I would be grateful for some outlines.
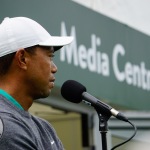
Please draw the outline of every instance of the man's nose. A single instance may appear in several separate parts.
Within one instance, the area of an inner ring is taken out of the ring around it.
[[[56,73],[57,71],[57,67],[53,61],[52,63],[52,73]]]

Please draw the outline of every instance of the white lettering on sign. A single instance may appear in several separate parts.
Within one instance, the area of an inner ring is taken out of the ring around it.
[[[100,47],[101,43],[101,42],[100,38],[97,38],[95,34],[91,35],[91,46],[90,48],[86,48],[86,46],[82,44],[78,46],[77,47],[76,33],[74,25],[71,29],[70,36],[72,36],[74,37],[74,41],[73,43],[62,48],[60,52],[60,60],[63,61],[67,61],[69,65],[70,64],[72,63],[76,66],[78,66],[83,69],[87,69],[91,72],[94,72],[100,74],[104,76],[109,76],[110,71],[109,70],[109,58],[107,54],[106,53],[102,53],[99,51],[97,51],[97,47]],[[63,36],[67,36],[67,33],[66,28],[64,23],[62,23],[61,26],[61,35]]]
[[[119,45],[119,44],[115,46],[112,56],[112,63],[114,71],[114,73],[116,77],[118,80],[119,81],[121,82],[125,80],[125,75],[123,71],[122,73],[119,69],[118,64],[118,59],[119,53],[122,57],[123,56],[125,55],[125,51],[123,47],[121,46],[123,45]]]
[[[141,62],[139,66],[131,63],[132,62],[126,62],[124,65],[124,70],[121,71],[119,68],[118,63],[119,65],[118,57],[124,57],[125,55],[125,50],[121,44],[116,44],[113,50],[112,59],[112,63],[115,76],[117,79],[117,80],[121,82],[126,81],[127,84],[130,85],[136,86],[143,89],[144,90],[150,90],[150,71],[145,68],[145,63],[143,62]]]
[[[91,40],[91,45],[88,49],[84,44],[78,45],[76,35],[76,31],[75,26],[71,26],[70,36],[74,36],[74,42],[62,48],[60,52],[60,61],[64,62],[64,61],[68,63],[68,64],[72,64],[77,67],[79,67],[82,69],[87,69],[91,72],[99,74],[103,76],[108,77],[110,76],[110,62],[108,54],[100,51],[101,41],[100,37],[98,37],[94,34],[92,34],[90,38]],[[135,86],[144,90],[150,90],[150,70],[146,69],[144,60],[143,62],[142,60],[139,65],[134,64],[128,61],[127,61],[123,64],[123,68],[119,66],[119,60],[125,58],[124,60],[126,60],[126,53],[125,48],[120,44],[116,44],[113,49],[112,54],[112,69],[117,80],[117,81],[121,82],[125,82],[129,85],[131,85]],[[61,24],[61,35],[64,36],[68,36],[65,24],[63,21]]]

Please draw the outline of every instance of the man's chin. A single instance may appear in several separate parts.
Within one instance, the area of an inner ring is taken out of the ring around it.
[[[43,99],[41,98],[46,98],[50,95],[51,91],[52,90],[50,90],[46,92],[42,92],[34,98],[34,100]]]

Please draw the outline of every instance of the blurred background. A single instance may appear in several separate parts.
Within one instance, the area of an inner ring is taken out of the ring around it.
[[[60,93],[61,86],[65,81],[70,79],[78,81],[84,85],[89,93],[123,113],[133,123],[137,126],[137,134],[131,141],[118,148],[118,150],[148,150],[150,146],[149,138],[150,136],[150,58],[150,12],[149,8],[150,2],[147,0],[92,0],[46,0],[42,1],[38,0],[27,1],[19,0],[1,0],[0,7],[0,23],[6,17],[12,17],[23,16],[31,18],[38,22],[49,31],[50,35],[63,36],[74,36],[74,42],[58,51],[55,55],[54,61],[58,68],[56,75],[56,81],[55,86],[49,98],[37,100],[30,109],[31,113],[47,120],[54,126],[58,135],[63,143],[66,150],[102,150],[101,136],[99,129],[99,121],[98,116],[94,108],[84,104],[85,103],[75,104],[67,101],[63,99]],[[108,121],[107,143],[109,149],[127,139],[134,133],[134,129],[127,123],[112,117]]]

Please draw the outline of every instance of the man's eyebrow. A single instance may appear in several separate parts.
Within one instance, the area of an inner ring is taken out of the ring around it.
[[[51,47],[49,49],[51,53],[54,53],[54,49],[55,48]]]
[[[54,53],[54,47],[52,46],[39,46],[41,47],[48,51],[52,53]]]
[[[49,47],[50,52],[54,53],[54,47],[50,46],[52,47]]]

